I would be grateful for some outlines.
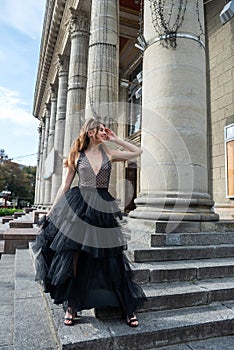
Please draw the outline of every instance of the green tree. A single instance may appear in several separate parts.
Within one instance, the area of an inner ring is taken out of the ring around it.
[[[23,199],[33,205],[34,199],[35,182],[36,174],[36,167],[30,166],[22,166],[17,163],[4,159],[0,164],[0,192],[6,190],[11,191],[11,198],[17,198]]]

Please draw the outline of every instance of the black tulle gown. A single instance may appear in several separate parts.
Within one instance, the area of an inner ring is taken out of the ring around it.
[[[111,163],[104,150],[101,146],[102,156],[102,164],[99,171],[96,175],[85,153],[81,151],[77,166],[77,170],[79,177],[79,186],[72,188],[64,194],[54,206],[48,218],[44,218],[38,235],[32,247],[36,257],[36,279],[42,282],[45,292],[49,293],[56,304],[63,304],[64,310],[70,305],[76,312],[85,309],[98,308],[107,306],[120,307],[127,315],[131,315],[145,298],[142,288],[133,281],[130,264],[124,253],[126,246],[126,236],[121,223],[122,217],[119,209],[114,199],[108,191],[109,180],[111,171]]]

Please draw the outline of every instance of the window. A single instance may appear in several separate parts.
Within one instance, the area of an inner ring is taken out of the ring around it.
[[[226,197],[229,198],[234,198],[234,123],[230,125],[225,127],[225,153],[226,177]]]
[[[128,90],[129,109],[128,120],[128,136],[130,136],[141,129],[141,122],[142,100],[142,85],[141,87],[142,79],[142,63],[141,63],[130,76],[129,79],[130,82]]]

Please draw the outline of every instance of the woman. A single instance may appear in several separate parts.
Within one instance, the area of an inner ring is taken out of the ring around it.
[[[112,163],[118,161],[124,161],[135,157],[141,154],[142,150],[128,142],[119,139],[114,132],[96,120],[92,118],[87,120],[81,130],[80,136],[74,141],[65,164],[67,171],[66,176],[61,187],[59,195],[44,221],[39,234],[33,245],[33,249],[36,254],[36,279],[43,282],[45,292],[49,292],[56,304],[63,303],[65,314],[64,324],[69,326],[73,325],[77,311],[108,306],[120,307],[126,318],[127,324],[132,327],[138,327],[138,322],[135,311],[139,304],[145,300],[145,296],[140,286],[132,281],[131,270],[129,263],[123,251],[126,247],[126,239],[120,222],[122,218],[121,213],[114,199],[108,191]],[[113,150],[106,147],[105,141],[114,142],[125,150]],[[78,187],[69,188],[77,172],[79,179]]]

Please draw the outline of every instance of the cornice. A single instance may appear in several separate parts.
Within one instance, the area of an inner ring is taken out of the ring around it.
[[[39,119],[39,114],[41,103],[43,97],[49,71],[59,30],[61,21],[63,14],[66,0],[47,0],[41,41],[40,52],[39,57],[40,57],[38,70],[35,91],[34,96],[33,115]]]

